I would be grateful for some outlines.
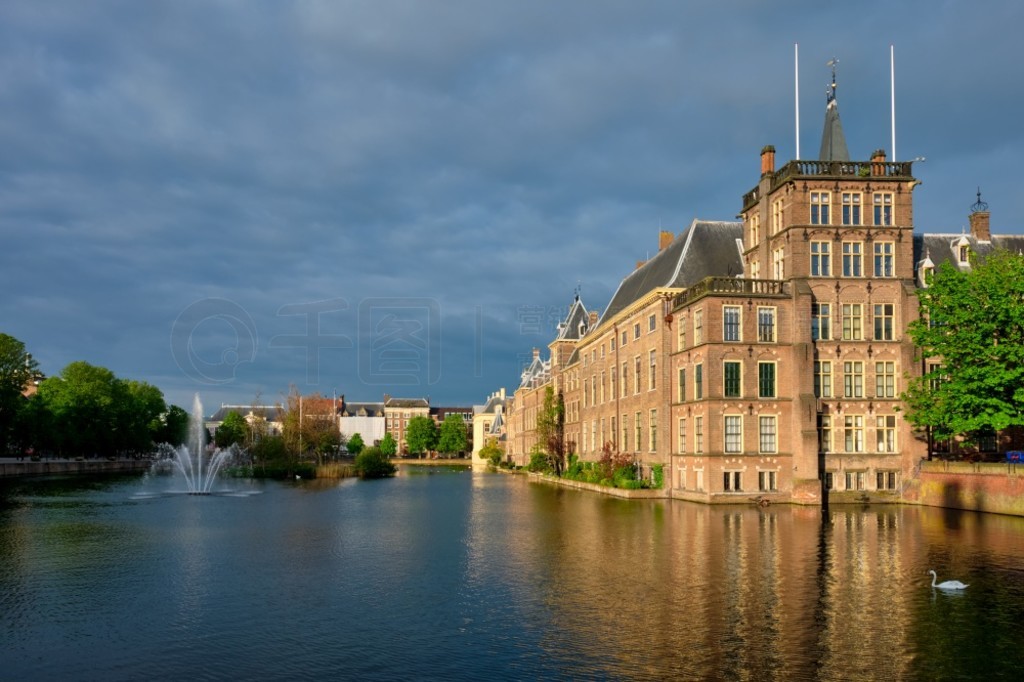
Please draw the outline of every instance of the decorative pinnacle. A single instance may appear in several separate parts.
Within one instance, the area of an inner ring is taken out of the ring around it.
[[[831,85],[826,86],[826,100],[827,104],[835,100],[837,84],[836,83],[836,66],[839,62],[838,58],[834,57],[825,64],[830,67],[832,71],[832,78]]]
[[[976,213],[988,211],[989,205],[981,200],[981,196],[980,187],[978,187],[977,194],[977,201],[971,207],[972,213]]]

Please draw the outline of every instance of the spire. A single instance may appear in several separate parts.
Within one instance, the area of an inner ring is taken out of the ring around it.
[[[832,82],[826,89],[826,112],[819,160],[826,161],[849,161],[850,158],[840,120],[836,98],[836,66],[839,60],[834,58],[826,64],[832,68]]]

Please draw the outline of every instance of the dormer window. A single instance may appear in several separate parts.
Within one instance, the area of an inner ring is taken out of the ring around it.
[[[970,249],[970,243],[965,234],[963,235],[954,243],[954,252],[960,265],[969,265]]]

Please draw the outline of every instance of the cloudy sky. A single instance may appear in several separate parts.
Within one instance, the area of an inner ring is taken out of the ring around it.
[[[783,162],[794,157],[794,43],[799,46],[801,157],[814,158],[819,146],[829,59],[838,56],[839,105],[852,158],[863,159],[880,146],[890,153],[889,46],[896,46],[897,160],[918,158],[915,225],[920,232],[960,232],[980,185],[997,233],[1024,232],[1022,70],[1019,48],[1024,4],[1016,0],[864,2],[776,1],[449,0],[163,1],[4,0],[0,12],[0,330],[23,341],[49,375],[80,359],[159,386],[169,401],[187,407],[198,390],[207,406],[278,400],[288,387],[377,401],[382,395],[429,396],[434,404],[470,405],[502,386],[513,389],[532,346],[545,347],[578,286],[587,307],[603,310],[620,279],[657,248],[658,229],[680,232],[694,219],[735,219],[742,195],[757,183],[760,147],[774,143]]]

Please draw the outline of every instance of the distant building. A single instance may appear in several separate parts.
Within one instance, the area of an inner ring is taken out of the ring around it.
[[[505,435],[504,412],[507,400],[505,388],[501,389],[490,396],[485,404],[475,409],[472,421],[473,426],[472,449],[472,456],[475,463],[478,454],[482,447],[493,438],[504,448],[505,444]]]
[[[339,399],[338,410],[339,430],[346,443],[354,434],[358,433],[366,446],[379,445],[386,431],[384,402],[348,402],[343,394]]]

